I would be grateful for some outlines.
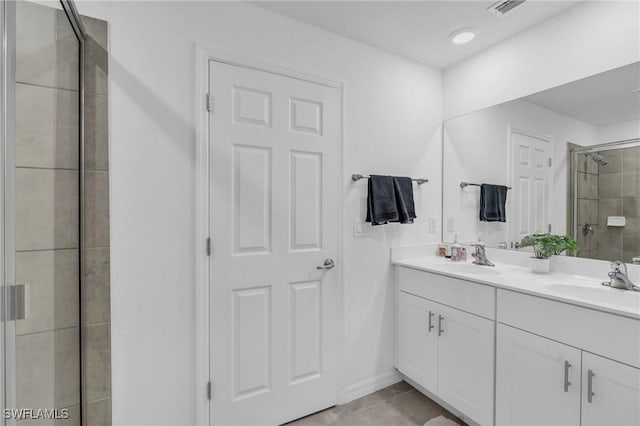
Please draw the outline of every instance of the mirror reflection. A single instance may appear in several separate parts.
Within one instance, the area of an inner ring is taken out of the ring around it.
[[[516,249],[523,236],[535,233],[569,234],[578,240],[580,247],[578,256],[608,260],[623,260],[629,262],[640,254],[640,63],[633,63],[607,72],[445,121],[443,128],[443,241],[452,242],[456,235],[461,243],[482,240],[489,247]],[[503,220],[488,221],[481,207],[481,184],[508,186]]]

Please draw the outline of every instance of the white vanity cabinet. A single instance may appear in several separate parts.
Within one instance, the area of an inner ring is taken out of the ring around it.
[[[498,323],[497,330],[496,372],[496,425],[559,425],[568,426],[580,424],[581,361],[581,350]]]
[[[496,425],[550,425],[635,426],[640,425],[640,365],[640,358],[634,357],[640,335],[640,321],[537,297],[498,289],[496,371]],[[591,351],[604,355],[595,355]]]
[[[583,352],[582,363],[582,385],[583,389],[582,402],[582,426],[617,425],[640,425],[640,369],[607,359],[587,352]]]
[[[461,412],[464,416],[480,424],[493,424],[494,341],[494,321],[458,308],[458,306],[479,312],[493,312],[494,289],[434,274],[430,274],[405,268],[397,268],[398,291],[397,299],[396,335],[397,339],[396,368],[406,376]],[[469,298],[461,297],[460,286],[468,286],[472,294]],[[465,299],[456,303],[455,298]]]

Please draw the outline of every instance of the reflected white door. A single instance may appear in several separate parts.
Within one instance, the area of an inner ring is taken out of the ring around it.
[[[551,147],[551,141],[543,138],[515,131],[511,132],[511,155],[512,161],[511,174],[512,190],[508,192],[511,199],[509,212],[511,225],[511,242],[520,242],[523,237],[530,234],[549,232],[550,157]]]
[[[212,242],[210,285],[211,372],[213,387],[211,419],[214,425],[251,424],[279,424],[337,404],[337,374],[339,291],[338,269],[316,269],[330,258],[338,264],[339,101],[336,88],[262,71],[210,61],[209,85],[214,105],[210,117],[210,223]]]

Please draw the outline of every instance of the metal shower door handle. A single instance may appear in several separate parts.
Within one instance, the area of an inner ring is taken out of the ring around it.
[[[9,285],[6,289],[6,296],[8,300],[8,303],[3,303],[7,310],[7,316],[6,320],[11,321],[26,319],[28,315],[29,295],[29,283],[23,283],[25,284]]]
[[[323,265],[319,266],[316,266],[316,269],[321,270],[329,270],[334,268],[335,267],[335,263],[333,259],[327,258],[326,260],[325,258]]]

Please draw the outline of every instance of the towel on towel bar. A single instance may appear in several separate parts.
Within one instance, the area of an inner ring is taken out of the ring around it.
[[[508,186],[485,184],[481,184],[480,197],[480,206],[479,217],[480,221],[491,222],[506,222],[506,209],[505,209]]]
[[[400,177],[396,178],[389,176],[371,175],[368,182],[367,215],[365,220],[373,225],[381,225],[389,222],[412,223],[415,217],[415,210],[413,198],[413,188],[411,178]]]
[[[394,177],[393,179],[395,192],[396,202],[399,218],[399,222],[403,224],[412,224],[414,219],[416,218],[413,194],[413,186],[411,178],[407,177]]]

